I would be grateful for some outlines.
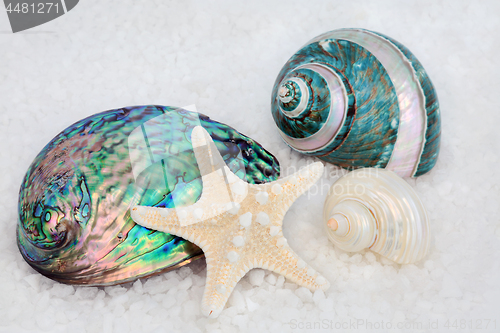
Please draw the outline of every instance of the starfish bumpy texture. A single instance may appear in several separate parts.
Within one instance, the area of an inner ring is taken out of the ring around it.
[[[232,173],[227,166],[216,162],[222,160],[209,135],[200,125],[193,129],[192,140],[195,155],[202,177],[203,189],[200,199],[194,204],[188,207],[162,208],[135,206],[131,208],[131,216],[135,222],[148,228],[169,233],[184,238],[197,245],[204,251],[207,265],[207,280],[202,303],[202,312],[209,317],[218,317],[237,282],[252,268],[264,268],[280,274],[300,285],[313,290],[329,288],[329,282],[295,254],[288,244],[282,233],[282,222],[287,211],[296,199],[321,177],[324,168],[322,162],[313,163],[290,176],[270,183],[255,185],[245,182]]]

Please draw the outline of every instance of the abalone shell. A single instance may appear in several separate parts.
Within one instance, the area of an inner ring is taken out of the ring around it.
[[[158,207],[169,207],[192,204],[198,200],[202,189],[201,178],[190,140],[193,126],[201,125],[209,132],[225,162],[236,175],[250,183],[256,184],[276,180],[279,176],[279,164],[276,158],[253,140],[224,124],[216,122],[201,114],[172,107],[158,106],[138,106],[107,111],[86,118],[68,127],[46,145],[31,164],[21,185],[19,197],[19,216],[17,234],[18,246],[23,257],[34,269],[52,279],[65,283],[88,285],[109,285],[127,282],[181,266],[204,255],[198,247],[184,239],[136,225],[130,217],[129,207],[136,204]]]

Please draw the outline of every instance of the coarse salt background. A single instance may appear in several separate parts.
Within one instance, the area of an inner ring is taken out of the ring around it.
[[[178,1],[84,0],[63,17],[24,32],[12,34],[5,10],[0,9],[0,230],[0,332],[269,332],[386,331],[390,324],[391,332],[500,331],[500,231],[499,158],[500,146],[498,101],[500,66],[500,1],[246,1]],[[329,165],[319,187],[300,198],[285,216],[284,233],[291,247],[333,284],[327,292],[310,292],[267,270],[253,270],[240,281],[219,318],[210,320],[199,312],[207,270],[202,259],[178,270],[125,285],[102,288],[75,287],[54,282],[33,271],[22,259],[15,242],[19,183],[34,157],[57,133],[78,120],[100,111],[127,106],[149,104],[180,106],[195,104],[200,112],[232,126],[261,143],[280,160],[284,176],[314,160],[292,151],[280,139],[270,113],[270,94],[276,76],[286,60],[306,42],[322,32],[345,27],[360,27],[387,34],[407,46],[424,65],[438,92],[442,117],[442,146],[437,166],[428,174],[408,181],[427,207],[432,227],[432,244],[427,258],[414,265],[397,265],[368,250],[358,254],[346,253],[333,247],[322,230],[322,206],[329,186],[345,172]]]

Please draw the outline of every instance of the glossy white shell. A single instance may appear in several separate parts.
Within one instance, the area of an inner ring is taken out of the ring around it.
[[[415,191],[402,179],[394,173],[388,170],[371,168],[364,168],[352,172],[339,179],[331,188],[325,202],[324,211],[324,220],[325,228],[330,240],[338,247],[349,252],[356,252],[367,248],[389,259],[401,264],[413,263],[422,259],[427,253],[430,242],[430,236],[428,216],[422,203]]]

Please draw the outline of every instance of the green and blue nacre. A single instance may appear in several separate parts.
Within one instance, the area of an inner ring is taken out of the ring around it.
[[[342,29],[325,33],[311,40],[289,59],[279,73],[273,89],[271,105],[272,114],[281,136],[288,145],[297,151],[349,169],[364,167],[388,168],[403,177],[415,177],[425,174],[434,167],[439,153],[440,137],[440,111],[436,92],[427,74],[418,60],[406,47],[391,38],[375,32],[361,29]]]
[[[106,111],[81,120],[67,128],[48,143],[36,157],[27,172],[20,188],[17,236],[18,246],[23,257],[34,269],[52,279],[65,283],[88,285],[108,285],[123,283],[178,267],[204,255],[196,245],[178,237],[145,228],[134,223],[130,216],[129,207],[133,205],[171,208],[180,205],[191,205],[197,201],[202,191],[201,178],[190,139],[193,128],[199,124],[207,130],[231,171],[249,183],[258,184],[276,180],[279,176],[279,164],[276,158],[253,140],[230,127],[198,113],[172,107],[156,106],[139,106]]]

